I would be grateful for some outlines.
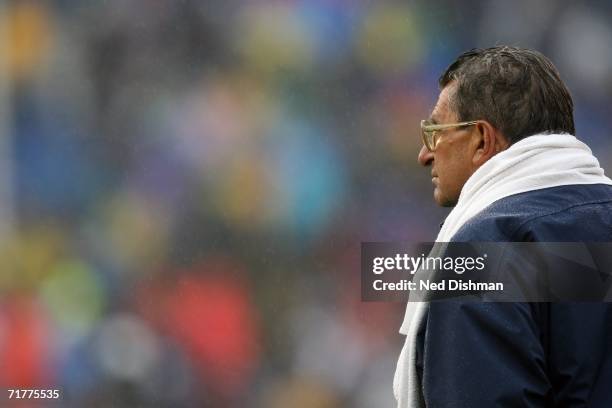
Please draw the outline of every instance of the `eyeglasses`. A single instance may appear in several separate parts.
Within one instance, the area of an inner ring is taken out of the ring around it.
[[[450,129],[455,128],[470,126],[477,124],[480,121],[474,121],[462,122],[450,124],[434,124],[427,120],[421,120],[421,133],[424,145],[431,152],[435,151],[436,146],[439,139],[438,132]]]

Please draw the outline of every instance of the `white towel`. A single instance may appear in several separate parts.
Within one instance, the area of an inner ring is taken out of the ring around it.
[[[447,217],[437,237],[435,242],[450,242],[455,234],[466,222],[496,201],[515,194],[557,186],[584,184],[605,184],[612,185],[612,180],[605,176],[603,170],[587,145],[568,134],[539,134],[522,139],[496,155],[474,172],[463,187],[457,204]],[[416,336],[423,324],[428,308],[428,302],[408,302],[403,323],[399,331],[407,337],[398,361],[393,384],[394,393],[398,403],[398,408],[425,407],[416,372]]]

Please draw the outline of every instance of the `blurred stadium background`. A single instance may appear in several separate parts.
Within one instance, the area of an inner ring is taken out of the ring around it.
[[[61,388],[68,406],[322,407],[393,407],[392,377],[402,338],[396,333],[404,312],[401,304],[360,302],[359,245],[361,241],[432,240],[445,212],[433,206],[429,173],[416,165],[419,120],[427,116],[437,96],[437,77],[458,53],[470,48],[504,43],[537,48],[553,58],[575,97],[578,136],[588,142],[608,170],[612,163],[612,11],[610,2],[532,1],[423,1],[307,0],[299,1],[58,0],[54,1],[3,1],[0,7],[0,384],[5,388]]]

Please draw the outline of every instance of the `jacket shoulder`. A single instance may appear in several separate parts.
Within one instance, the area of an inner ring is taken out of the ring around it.
[[[571,185],[547,188],[518,194],[504,198],[492,204],[467,222],[453,237],[453,241],[519,242],[528,241],[612,241],[612,186],[600,184],[592,185]]]

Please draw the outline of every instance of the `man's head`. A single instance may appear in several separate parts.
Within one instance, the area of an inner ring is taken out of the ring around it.
[[[434,197],[437,203],[443,206],[452,206],[456,204],[463,186],[469,177],[483,164],[496,154],[525,137],[540,133],[565,133],[574,134],[573,103],[568,90],[561,80],[555,67],[547,58],[537,51],[504,46],[472,50],[459,56],[447,69],[439,79],[441,92],[428,124],[441,125],[475,121],[476,123],[465,126],[454,127],[434,132],[436,144],[434,152],[423,146],[417,160],[424,166],[432,166],[432,181],[435,186]]]

